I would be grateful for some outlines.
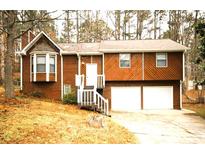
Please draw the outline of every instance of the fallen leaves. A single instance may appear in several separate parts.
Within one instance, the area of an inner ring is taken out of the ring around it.
[[[104,117],[105,127],[101,128],[96,128],[88,126],[87,119],[91,116],[99,114],[97,113],[78,109],[78,107],[73,105],[64,105],[59,102],[52,101],[40,99],[35,99],[27,97],[20,97],[17,99],[8,100],[4,100],[4,98],[0,97],[0,143],[45,143],[43,144],[52,143],[65,143],[86,144],[97,143],[101,144],[104,143],[108,144],[123,143],[136,143],[138,142],[133,134],[123,127],[113,122],[111,118],[107,117]]]

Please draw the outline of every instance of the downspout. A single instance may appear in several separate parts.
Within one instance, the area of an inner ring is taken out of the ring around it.
[[[63,56],[64,55],[60,54],[61,58],[61,99],[63,100],[64,91],[63,86],[64,86],[63,77],[64,73],[63,72]]]
[[[22,55],[20,55],[20,90],[24,89],[23,88],[23,65],[22,67],[23,63],[22,65],[23,62]]]

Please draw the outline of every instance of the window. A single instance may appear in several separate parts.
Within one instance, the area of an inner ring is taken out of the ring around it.
[[[156,53],[156,67],[167,67],[167,53]]]
[[[121,54],[119,55],[120,63],[120,68],[129,68],[130,66],[130,54]]]
[[[55,58],[56,57],[52,56],[50,58],[50,73],[55,73]]]
[[[71,92],[71,85],[67,84],[65,84],[64,87],[64,95],[70,94]]]
[[[37,72],[40,73],[45,73],[46,71],[46,57],[44,56],[37,56]]]

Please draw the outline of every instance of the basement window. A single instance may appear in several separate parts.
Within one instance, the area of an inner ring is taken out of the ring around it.
[[[167,59],[167,53],[156,53],[156,67],[167,67],[168,64]]]
[[[37,56],[37,73],[45,73],[46,71],[46,56],[40,55],[42,56]]]
[[[130,54],[119,54],[119,59],[120,65],[119,63],[120,67],[121,68],[129,68],[130,66]]]
[[[70,94],[71,92],[71,85],[67,84],[65,84],[64,87],[64,95]]]

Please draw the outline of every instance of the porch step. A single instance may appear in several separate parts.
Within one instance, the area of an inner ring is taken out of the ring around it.
[[[94,86],[85,86],[84,89],[94,89]]]

